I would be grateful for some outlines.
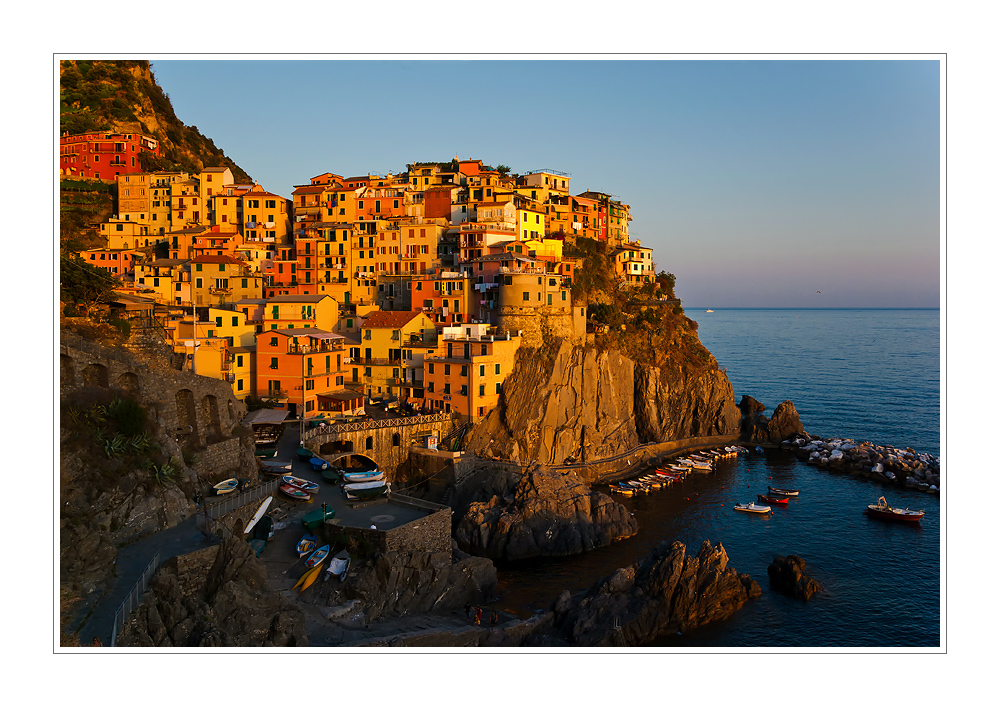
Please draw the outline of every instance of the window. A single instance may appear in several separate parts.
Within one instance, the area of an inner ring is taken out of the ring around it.
[[[450,389],[450,383],[445,383],[443,392],[446,394],[450,394],[451,390]]]
[[[278,344],[278,338],[276,337],[271,337],[270,340],[270,346],[275,348]]]
[[[243,356],[239,354],[236,358],[236,364],[238,368],[244,367],[243,366]]]
[[[501,392],[501,383],[497,382],[495,386],[495,390],[496,394],[500,394]]]
[[[500,376],[501,372],[501,364],[497,363],[496,365],[495,363],[495,374]]]
[[[429,374],[433,374],[434,372],[434,365],[433,363],[429,363],[428,366],[428,372]]]
[[[529,294],[528,292],[524,292],[523,295],[523,301],[529,301]]]
[[[485,385],[480,385],[479,388],[479,396],[482,397],[485,395]]]
[[[269,368],[273,369],[277,369],[278,367],[278,358],[276,357],[271,357],[270,362]]]
[[[243,388],[244,382],[242,378],[241,378],[237,380],[237,390],[242,392]]]
[[[434,392],[434,383],[435,382],[432,381],[428,382],[428,392]]]
[[[484,378],[485,374],[485,365],[480,365],[479,368],[479,376]]]
[[[449,374],[450,376],[450,364],[445,364],[444,369],[444,375],[448,376]]]

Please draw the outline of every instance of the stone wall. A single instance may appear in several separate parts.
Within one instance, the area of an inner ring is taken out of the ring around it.
[[[191,464],[191,468],[198,474],[199,479],[220,476],[227,478],[235,476],[242,478],[248,478],[255,484],[259,478],[259,473],[250,442],[239,437],[233,437],[216,443],[206,445],[204,449],[198,451],[196,460]]]
[[[392,503],[419,507],[424,509],[428,515],[420,519],[395,528],[384,530],[341,526],[328,521],[321,528],[319,532],[323,542],[335,542],[337,537],[347,536],[377,549],[378,553],[397,552],[426,552],[430,553],[451,552],[451,540],[452,512],[451,508],[397,494],[390,494],[389,498]]]
[[[204,588],[206,579],[218,556],[219,546],[217,545],[172,558],[163,563],[160,570],[175,573],[177,578],[182,597],[190,597],[198,595]]]
[[[499,308],[497,319],[497,328],[500,335],[509,334],[514,337],[520,329],[523,346],[536,348],[540,347],[549,339],[560,338],[572,343],[584,343],[586,333],[584,317],[575,316],[574,312],[579,309],[546,306],[528,307],[506,306]]]

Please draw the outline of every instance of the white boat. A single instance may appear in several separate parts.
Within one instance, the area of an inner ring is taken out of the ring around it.
[[[214,485],[213,487],[218,495],[229,493],[235,490],[239,486],[239,481],[235,478],[231,478]]]
[[[706,313],[714,313],[714,310],[708,309],[707,311],[706,309]]]
[[[358,483],[380,481],[384,480],[384,472],[375,470],[377,471],[351,472],[343,472],[342,475],[343,480],[348,483]]]
[[[346,498],[350,500],[363,500],[380,497],[388,493],[390,489],[388,483],[383,480],[374,481],[350,484],[348,483],[343,484],[342,489]]]
[[[339,551],[331,560],[328,568],[327,568],[325,580],[332,576],[338,576],[341,582],[345,580],[349,570],[351,559],[349,554],[346,549]]]
[[[772,513],[770,506],[764,505],[759,505],[753,502],[750,502],[745,504],[739,504],[734,506],[734,510],[744,512],[764,514]]]
[[[273,500],[273,496],[268,496],[262,503],[254,515],[245,527],[244,534],[249,533],[263,516],[272,500]]]

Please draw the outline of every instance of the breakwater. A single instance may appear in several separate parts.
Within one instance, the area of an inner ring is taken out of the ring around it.
[[[807,435],[783,442],[782,446],[793,451],[797,457],[807,463],[856,476],[863,476],[874,481],[918,490],[937,495],[942,487],[940,458],[930,454],[918,452],[911,448],[900,449],[889,445],[880,445],[869,442],[843,438],[813,439]]]

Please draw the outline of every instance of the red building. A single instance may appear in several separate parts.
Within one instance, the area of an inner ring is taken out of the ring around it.
[[[60,140],[60,175],[70,177],[114,181],[118,175],[144,172],[138,156],[145,151],[159,157],[159,145],[157,140],[137,133],[112,133],[104,131],[94,131],[76,135],[64,134]]]

